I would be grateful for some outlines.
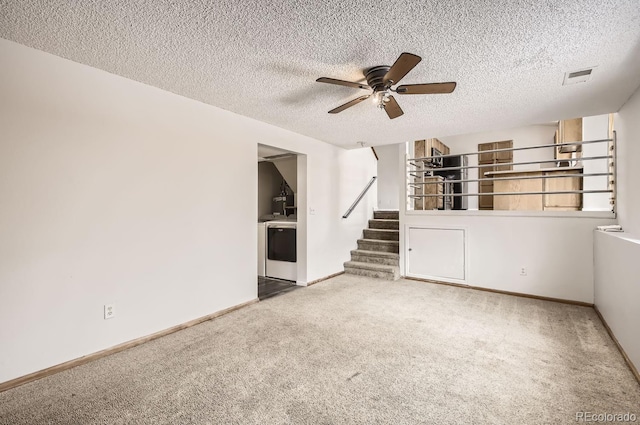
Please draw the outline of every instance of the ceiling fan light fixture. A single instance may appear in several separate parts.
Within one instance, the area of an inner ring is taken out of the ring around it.
[[[380,108],[384,108],[384,105],[388,102],[389,102],[391,94],[391,90],[389,89],[385,89],[387,90],[375,90],[372,96],[372,102]]]

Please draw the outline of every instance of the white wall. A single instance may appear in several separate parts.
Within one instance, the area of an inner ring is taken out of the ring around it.
[[[375,172],[376,162],[369,151],[346,151],[319,141],[4,40],[0,40],[0,129],[0,329],[0,383],[257,298],[256,272],[257,142],[299,152],[298,173],[307,177],[298,183],[303,210],[299,212],[302,283],[340,271],[376,203],[375,194],[367,198],[347,221],[340,216]],[[106,303],[115,303],[117,317],[104,321],[102,307]],[[308,214],[307,205],[315,208],[315,215]]]
[[[619,222],[627,232],[635,236],[640,237],[640,156],[640,89],[638,89],[625,104],[614,117],[614,128],[617,133],[617,202],[617,211]]]
[[[403,182],[398,171],[398,166],[399,160],[405,148],[404,144],[399,144],[379,146],[374,147],[378,156],[377,169],[377,185],[378,209],[387,210],[395,210],[399,209],[400,195]]]
[[[531,146],[544,145],[553,143],[556,127],[555,123],[547,125],[535,125],[509,129],[438,138],[449,147],[451,154],[460,154],[478,151],[478,144],[509,140],[513,140],[513,148]],[[541,148],[514,152],[514,162],[535,161],[554,160],[554,148]],[[478,210],[478,197],[469,197],[468,202],[468,210]],[[514,166],[514,169],[530,170],[541,168],[539,164]],[[478,182],[469,182],[468,187],[468,193],[478,193]],[[478,165],[477,155],[468,155],[468,166],[474,166]],[[478,179],[478,170],[471,168],[468,175],[468,179]],[[551,163],[544,166],[552,166],[555,164]]]
[[[616,222],[614,218],[578,217],[570,213],[555,213],[503,211],[412,211],[408,213],[403,203],[401,210],[401,272],[405,274],[411,271],[406,269],[407,249],[407,229],[412,226],[419,227],[465,229],[467,261],[464,283],[473,286],[561,299],[594,303],[593,230],[597,225],[612,224]],[[505,140],[514,140],[514,147],[552,144],[556,125],[536,125],[520,128],[442,138],[440,140],[451,148],[451,154],[477,151],[477,144]],[[514,162],[552,160],[554,156],[553,148],[542,148],[538,150],[514,152]],[[521,169],[536,169],[541,165],[529,165],[517,167]],[[477,165],[477,156],[469,157],[469,165]],[[477,208],[477,200],[470,198],[470,209]],[[520,276],[520,269],[526,267],[526,276]],[[469,188],[470,193],[477,191],[477,186]],[[470,173],[469,178],[475,178],[475,173]],[[458,282],[443,278],[439,280]]]
[[[608,138],[609,119],[609,114],[587,117],[582,118],[582,136],[584,141],[602,140]],[[585,193],[583,196],[583,211],[611,211],[610,197],[610,193]],[[609,143],[594,143],[582,145],[582,157],[606,156],[609,152],[608,149]],[[607,176],[583,177],[583,190],[608,190],[608,180]],[[583,173],[587,174],[608,172],[608,161],[602,160],[586,160],[582,161],[583,169]]]
[[[617,133],[617,211],[619,223],[625,231],[624,233],[612,233],[596,232],[594,244],[595,256],[595,304],[635,367],[640,370],[640,340],[637,333],[640,328],[640,311],[637,304],[640,299],[640,267],[638,263],[640,256],[640,191],[637,186],[640,181],[640,169],[637,165],[640,161],[640,87],[614,116],[614,127]]]
[[[640,340],[638,334],[640,327],[640,309],[637,304],[640,299],[640,264],[638,260],[640,256],[640,239],[633,239],[623,234],[595,231],[595,304],[626,353],[637,369],[640,370]]]
[[[492,212],[471,214],[460,211],[449,214],[443,212],[411,213],[402,218],[403,229],[409,226],[424,226],[434,228],[461,228],[466,230],[467,254],[466,284],[474,286],[569,300],[593,303],[593,229],[598,225],[615,223],[612,219],[557,217],[540,217],[521,215],[501,214]],[[402,254],[411,246],[405,246],[406,234],[402,234],[400,248]],[[406,255],[401,254],[402,273],[406,273],[404,262]],[[519,272],[522,267],[526,268],[527,276],[521,276]],[[451,258],[451,262],[456,262],[457,258]]]

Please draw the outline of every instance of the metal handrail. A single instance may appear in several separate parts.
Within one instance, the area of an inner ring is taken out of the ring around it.
[[[413,170],[409,173],[415,173],[437,171],[437,172],[467,169],[479,169],[500,166],[534,165],[554,162],[552,163],[559,163],[569,161],[566,159],[546,159],[544,160],[519,162],[484,164],[466,166],[452,167],[437,167]],[[577,159],[581,161],[592,160],[613,159],[613,155],[604,155],[600,156],[581,157]],[[538,171],[540,170],[523,170],[520,172],[527,172]],[[504,170],[507,171],[511,171],[516,172],[520,170]],[[573,168],[582,168],[580,167],[570,167]]]
[[[598,139],[596,140],[567,142],[554,144],[536,145],[523,147],[509,148],[505,148],[464,153],[460,154],[450,154],[434,156],[428,156],[416,158],[410,158],[406,161],[420,161],[439,158],[462,156],[478,155],[481,154],[502,152],[517,151],[545,148],[550,148],[568,146],[579,146],[588,144],[609,142],[613,142],[613,139]],[[549,162],[548,160],[543,162]]]
[[[479,201],[485,197],[523,196],[542,195],[542,197],[575,195],[582,209],[583,194],[609,194],[611,204],[615,204],[616,156],[616,132],[613,137],[594,140],[569,142],[485,150],[460,154],[435,155],[411,158],[405,157],[406,194],[404,199],[411,200],[409,208],[418,210],[421,203],[424,210],[427,205],[427,201],[436,199],[437,208],[442,208],[441,202],[452,203],[454,199],[475,198]],[[540,159],[527,158],[518,162],[512,156],[502,159],[510,162],[479,163],[470,165],[465,160],[455,161],[443,167],[442,159],[449,157],[465,157],[475,155],[480,159],[485,154],[558,148],[576,146],[575,153],[583,145],[608,143],[605,152],[582,156],[573,155],[568,158],[547,158],[547,153]],[[478,184],[478,189],[488,189],[493,191],[475,193],[467,192],[466,183],[532,182],[543,181],[542,187],[535,187],[531,185],[500,187],[506,191],[494,191],[489,187],[482,187]],[[585,172],[585,166],[595,162],[608,166],[608,171],[602,170]],[[557,188],[547,183],[547,179],[558,182],[571,181],[567,187],[559,183]],[[597,177],[601,180],[590,180],[587,187],[583,186],[585,179]],[[468,178],[468,170],[477,171],[478,176],[474,175]],[[540,165],[540,169],[530,169],[526,166]]]
[[[377,178],[377,176],[375,176],[371,178],[371,179],[367,184],[363,190],[359,195],[354,202],[345,213],[342,217],[344,219],[348,218],[349,216],[373,184]]]
[[[469,194],[463,193],[435,194],[412,195],[408,195],[408,197],[417,199],[421,198],[442,197],[451,196],[455,197],[470,196],[503,196],[507,195],[509,196],[532,195],[544,195],[579,194],[602,193],[612,193],[611,189],[603,190],[585,190],[563,191],[540,191],[518,192],[494,192],[472,193]]]
[[[504,181],[525,180],[548,179],[567,178],[588,177],[609,176],[613,176],[613,173],[566,173],[568,174],[552,175],[521,176],[494,178],[468,179],[455,180],[450,179],[439,181],[417,182],[409,183],[410,186],[417,187],[424,185],[434,185],[446,183],[484,182]],[[522,172],[534,172],[537,170],[530,170]],[[518,173],[517,169],[514,173]],[[431,178],[435,176],[427,176]]]

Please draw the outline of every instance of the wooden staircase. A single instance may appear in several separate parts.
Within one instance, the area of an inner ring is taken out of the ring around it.
[[[399,218],[398,211],[374,211],[374,218],[369,221],[369,227],[363,231],[363,238],[357,241],[358,249],[351,251],[351,260],[344,263],[345,273],[397,281],[400,277],[399,264]]]

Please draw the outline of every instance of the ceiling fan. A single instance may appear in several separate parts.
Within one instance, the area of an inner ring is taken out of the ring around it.
[[[347,81],[324,77],[318,78],[317,82],[326,83],[373,91],[367,95],[363,95],[329,111],[330,114],[336,114],[371,97],[378,107],[385,110],[391,120],[404,114],[402,110],[391,93],[396,93],[401,95],[410,94],[437,94],[453,92],[456,86],[456,82],[402,85],[393,89],[392,86],[396,84],[422,60],[419,56],[405,52],[401,54],[392,66],[378,66],[368,69],[365,74],[367,84]]]

